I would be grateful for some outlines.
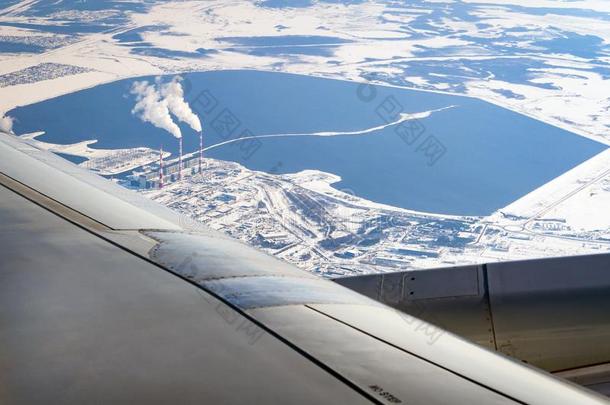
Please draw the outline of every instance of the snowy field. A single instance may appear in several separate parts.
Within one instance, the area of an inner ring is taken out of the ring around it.
[[[471,0],[422,2],[350,1],[304,1],[292,8],[289,1],[155,1],[132,3],[105,0],[77,7],[70,1],[9,1],[0,12],[0,117],[12,109],[122,79],[163,74],[242,69],[290,73],[475,97],[610,146],[610,3],[598,0],[552,1]],[[487,216],[461,219],[461,226],[440,229],[423,225],[432,214],[410,212],[422,246],[392,247],[405,239],[397,236],[410,230],[404,223],[390,223],[378,242],[380,248],[363,248],[361,252],[340,252],[342,256],[328,265],[308,261],[307,255],[316,250],[327,256],[332,247],[319,245],[325,235],[302,239],[300,254],[268,245],[265,249],[296,263],[305,262],[309,270],[335,274],[342,265],[359,272],[426,267],[459,263],[608,251],[610,247],[610,158],[607,150]],[[329,185],[335,173],[300,174],[264,173],[240,167],[232,169],[256,179],[252,186],[260,193],[270,181],[269,192],[299,186],[299,197],[323,201],[335,197],[334,204],[345,208],[327,214],[334,218],[351,216],[350,203],[370,218],[402,210],[381,207],[357,196],[332,197],[338,190]],[[155,153],[143,150],[134,163],[120,161],[130,154],[114,153],[116,164],[103,159],[114,152],[100,150],[90,143],[72,147],[45,145],[55,151],[98,161],[94,165],[110,165],[110,172],[150,163]],[[193,186],[187,181],[162,192],[149,192],[152,197],[188,214],[202,212],[196,200],[181,197],[180,189]],[[251,212],[244,208],[243,215],[282,217],[280,213],[267,210]],[[239,238],[239,222],[224,222],[222,228]],[[223,203],[229,206],[254,191],[233,189],[235,199]],[[0,118],[0,130],[13,130],[12,116]],[[199,220],[214,225],[213,212],[204,211]],[[277,206],[287,196],[270,193],[267,197]],[[232,176],[214,177],[217,187]],[[194,180],[205,194],[210,186]],[[243,238],[260,246],[260,239]],[[276,235],[271,231],[263,233],[271,240]]]

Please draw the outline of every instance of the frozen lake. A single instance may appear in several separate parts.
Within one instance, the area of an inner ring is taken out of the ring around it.
[[[486,215],[508,204],[605,149],[603,145],[555,127],[479,100],[458,96],[383,87],[368,87],[349,82],[279,73],[248,71],[215,71],[185,75],[186,98],[203,120],[206,146],[240,137],[273,134],[344,133],[354,132],[358,134],[330,136],[284,136],[229,143],[210,150],[208,156],[238,162],[251,169],[276,173],[292,173],[307,169],[315,169],[339,175],[343,180],[334,187],[351,189],[358,196],[374,201],[408,209],[458,215]],[[130,113],[135,101],[129,90],[134,78],[85,90],[14,110],[7,113],[17,119],[14,129],[18,134],[42,130],[47,132],[40,140],[56,143],[69,143],[90,139],[99,139],[98,148],[163,147],[176,153],[177,143],[170,134],[141,121]],[[399,120],[398,112],[420,113],[434,110],[428,117],[367,131]],[[198,137],[188,127],[181,125],[184,136],[185,152],[197,149]],[[154,77],[136,79],[154,81]]]

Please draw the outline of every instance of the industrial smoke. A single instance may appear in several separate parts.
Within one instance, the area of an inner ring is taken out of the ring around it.
[[[166,101],[170,112],[180,121],[187,124],[196,132],[201,132],[202,128],[201,123],[197,115],[193,112],[188,104],[184,99],[184,91],[181,83],[182,77],[176,76],[169,82],[164,84],[160,84],[160,92],[164,101]]]
[[[2,131],[6,133],[12,133],[13,122],[13,118],[9,116],[4,116],[0,115],[0,131]]]
[[[146,81],[135,81],[132,86],[131,91],[136,97],[136,103],[131,112],[145,122],[149,122],[160,129],[164,129],[177,138],[181,138],[182,136],[180,129],[174,122],[170,114],[169,108],[167,100],[162,98],[160,92],[156,89],[154,84],[150,84]]]

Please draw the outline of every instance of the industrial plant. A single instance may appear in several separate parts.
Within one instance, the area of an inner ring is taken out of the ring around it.
[[[179,157],[172,159],[166,159],[162,148],[158,151],[159,157],[157,162],[147,164],[131,172],[127,177],[129,186],[144,189],[161,189],[164,185],[181,180],[186,176],[203,173],[203,136],[200,131],[199,136],[200,140],[199,145],[199,149],[195,152],[183,154],[181,138],[179,138]]]
[[[150,164],[142,167],[128,176],[130,186],[141,188],[162,188],[164,184],[182,180],[183,176],[203,172],[203,131],[200,119],[192,110],[184,98],[184,91],[181,84],[182,78],[176,75],[169,83],[158,82],[152,83],[145,81],[134,82],[130,92],[136,96],[136,104],[132,110],[132,114],[158,128],[165,130],[178,140],[178,158],[165,162],[162,148],[160,149],[158,164]],[[174,121],[173,117],[186,124],[199,134],[199,148],[197,152],[185,156],[183,152],[183,140],[182,133],[179,127]]]

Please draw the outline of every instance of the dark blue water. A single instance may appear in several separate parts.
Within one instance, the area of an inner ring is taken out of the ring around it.
[[[605,149],[603,145],[568,132],[479,100],[458,96],[379,87],[363,88],[354,83],[286,74],[249,71],[217,71],[186,75],[187,98],[204,121],[205,141],[207,145],[252,134],[361,130],[383,124],[392,105],[400,104],[404,112],[420,112],[454,105],[458,107],[435,113],[406,132],[396,133],[396,126],[364,135],[329,137],[295,137],[262,139],[260,143],[241,141],[211,150],[208,156],[238,162],[252,169],[276,173],[291,173],[306,169],[316,169],[340,175],[342,179],[336,188],[350,188],[356,195],[375,201],[409,209],[450,214],[485,215],[497,210]],[[135,101],[128,91],[133,80],[122,80],[13,110],[7,114],[18,118],[14,128],[19,133],[44,130],[43,142],[68,143],[94,138],[99,139],[98,148],[121,148],[146,146],[177,151],[177,142],[167,133],[139,120],[130,113]],[[192,130],[182,126],[186,151],[197,150],[198,138]],[[429,155],[431,139],[445,153]]]
[[[605,54],[608,48],[604,43],[603,39],[597,36],[591,35],[581,35],[576,33],[568,32],[563,34],[564,36],[547,40],[536,41],[532,44],[544,48],[546,52],[570,54],[585,58],[596,58]]]
[[[352,41],[336,37],[328,36],[286,35],[284,36],[235,37],[223,37],[215,38],[220,41],[230,42],[241,48],[228,48],[224,50],[259,56],[292,55],[305,55],[324,56],[329,57],[334,55],[336,45],[347,43]]]
[[[62,34],[71,34],[92,33],[101,32],[109,29],[109,26],[100,24],[74,23],[73,22],[54,25],[50,24],[38,24],[14,22],[5,22],[0,22],[0,26],[8,26],[51,33]]]
[[[139,1],[105,0],[91,0],[87,1],[79,0],[38,0],[25,10],[24,15],[41,17],[61,11],[69,11],[73,10],[90,11],[117,10],[131,12],[143,12],[155,2],[149,0]]]
[[[157,48],[150,46],[140,46],[131,48],[130,53],[149,56],[161,57],[170,59],[191,58],[198,58],[205,57],[218,51],[211,49],[198,48],[195,52],[181,51],[162,48]]]
[[[429,83],[449,83],[454,91],[466,92],[465,80],[478,80],[482,77],[492,76],[498,80],[516,84],[533,86],[546,89],[558,90],[559,88],[551,83],[539,83],[531,80],[537,77],[536,70],[553,68],[543,61],[520,57],[515,58],[492,58],[483,60],[457,59],[446,61],[403,61],[391,63],[391,67],[401,69],[405,72],[405,76],[417,76],[424,77]],[[401,74],[389,76],[382,72],[371,72],[363,75],[369,80],[382,80],[387,83],[399,85],[408,85]],[[603,75],[608,73],[600,69],[599,73]]]
[[[151,43],[143,41],[142,34],[148,32],[161,32],[165,35],[169,35],[163,30],[167,30],[170,26],[162,25],[157,26],[145,26],[130,30],[113,36],[113,39],[117,40],[121,45],[130,47],[130,53],[140,55],[159,57],[171,59],[192,58],[201,58],[219,52],[213,49],[198,48],[193,52],[174,50],[156,47]],[[169,34],[170,35],[177,35],[175,34]]]
[[[32,44],[21,43],[17,42],[3,41],[0,40],[0,53],[41,53],[46,49],[43,47],[38,45]]]

